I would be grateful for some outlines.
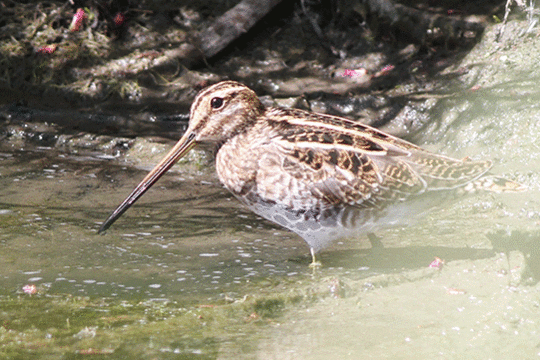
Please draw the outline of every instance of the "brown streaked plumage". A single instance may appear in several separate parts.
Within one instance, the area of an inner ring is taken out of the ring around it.
[[[128,197],[103,224],[99,231],[105,231],[119,217],[180,158],[198,143],[217,143],[216,168],[220,181],[243,203],[256,213],[299,234],[308,244],[313,254],[325,247],[333,240],[369,232],[386,225],[398,223],[409,215],[408,205],[424,209],[428,202],[426,193],[463,187],[485,174],[492,164],[488,161],[458,160],[428,152],[415,145],[363,124],[340,117],[313,113],[295,109],[265,108],[251,89],[237,82],[224,81],[202,90],[196,97],[191,107],[189,127],[184,135],[168,154],[142,181]]]

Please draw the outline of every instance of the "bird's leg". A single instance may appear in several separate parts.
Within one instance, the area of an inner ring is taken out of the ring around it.
[[[308,266],[313,269],[319,269],[321,266],[322,268],[322,263],[316,259],[316,257],[315,250],[312,248],[310,248],[310,252],[312,256],[312,263]]]
[[[373,249],[374,248],[384,248],[384,247],[379,237],[374,234],[375,233],[369,232],[367,235],[369,241]]]

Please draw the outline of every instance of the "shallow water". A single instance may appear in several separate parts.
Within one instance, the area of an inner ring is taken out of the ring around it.
[[[275,274],[287,276],[308,272],[303,260],[291,261],[296,256],[306,255],[304,244],[283,231],[261,223],[258,219],[241,208],[215,180],[210,169],[183,180],[178,180],[178,174],[169,175],[105,235],[96,235],[98,225],[132,188],[136,179],[144,177],[145,170],[130,170],[126,177],[125,168],[108,168],[110,160],[82,155],[69,155],[51,152],[22,152],[4,155],[0,163],[3,193],[0,197],[0,212],[3,267],[2,274],[4,295],[17,290],[22,284],[31,283],[47,288],[48,292],[98,296],[117,296],[124,299],[150,297],[170,299],[180,295],[217,297],[224,291],[231,290],[253,277]],[[275,232],[283,241],[272,241]]]
[[[471,84],[480,88],[451,89],[429,112],[433,122],[412,137],[416,143],[449,156],[493,160],[493,172],[528,186],[523,193],[476,193],[442,205],[415,224],[378,233],[382,246],[372,247],[366,239],[337,243],[320,255],[324,266],[315,276],[309,269],[310,255],[302,239],[249,213],[219,185],[213,169],[203,160],[198,166],[180,167],[165,176],[103,235],[96,234],[100,224],[146,174],[122,158],[113,159],[101,153],[80,151],[76,154],[45,148],[16,150],[8,144],[0,151],[0,336],[0,350],[9,356],[61,356],[72,358],[92,353],[121,359],[128,356],[162,358],[356,359],[361,358],[504,358],[507,354],[520,359],[538,356],[540,280],[538,245],[540,148],[539,71],[532,66],[527,73],[503,64],[498,71],[487,71],[490,83],[479,74]],[[446,262],[442,269],[428,267],[437,256]],[[35,295],[22,291],[25,285],[36,285]],[[144,168],[157,160],[145,160]],[[164,148],[154,155],[158,160]]]

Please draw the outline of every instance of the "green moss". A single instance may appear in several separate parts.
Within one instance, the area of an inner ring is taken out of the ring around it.
[[[0,358],[38,358],[61,357],[68,359],[75,359],[93,354],[113,358],[185,358],[214,359],[224,343],[234,342],[241,345],[247,353],[255,350],[257,329],[278,320],[291,306],[311,299],[298,290],[293,290],[286,284],[274,283],[263,292],[257,290],[257,296],[247,295],[242,299],[231,303],[223,302],[186,306],[173,301],[158,302],[150,301],[142,302],[100,298],[96,299],[66,295],[51,296],[46,294],[0,297]],[[250,342],[244,342],[241,338],[249,336]],[[254,289],[259,287],[254,280]],[[280,290],[283,295],[275,295]]]

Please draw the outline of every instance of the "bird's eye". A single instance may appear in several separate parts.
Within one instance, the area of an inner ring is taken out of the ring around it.
[[[223,104],[224,103],[223,98],[219,97],[215,97],[211,99],[211,103],[210,104],[213,109],[219,109]]]

